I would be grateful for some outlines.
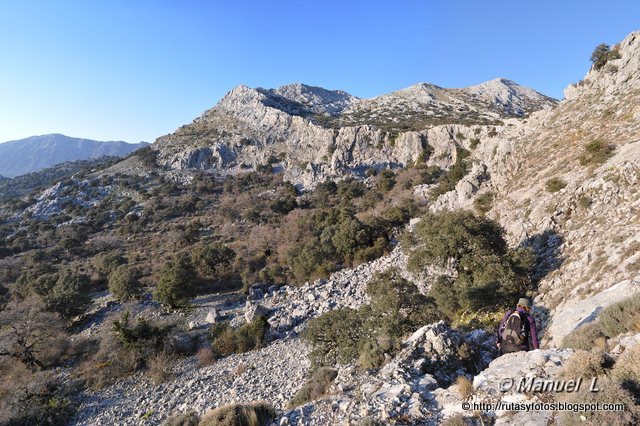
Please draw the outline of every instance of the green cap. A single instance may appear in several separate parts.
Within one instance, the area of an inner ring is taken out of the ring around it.
[[[532,307],[532,303],[529,298],[520,298],[518,302],[518,305],[531,308]]]

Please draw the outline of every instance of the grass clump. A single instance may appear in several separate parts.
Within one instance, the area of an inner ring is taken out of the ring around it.
[[[575,330],[565,337],[563,341],[563,346],[575,349],[589,350],[594,347],[594,343],[599,337],[612,338],[627,332],[640,332],[640,294],[639,294],[607,307],[600,314],[597,320]]]
[[[199,426],[265,426],[270,425],[275,416],[275,410],[271,405],[265,402],[259,402],[248,404],[230,404],[219,407],[206,413],[200,420]]]
[[[612,156],[615,149],[614,146],[606,144],[600,139],[587,143],[584,148],[584,152],[580,158],[580,164],[584,166],[585,165],[599,165],[604,163]]]
[[[455,384],[459,394],[463,399],[467,399],[473,395],[474,391],[473,383],[468,378],[463,376],[460,376],[456,379]]]
[[[479,213],[484,215],[492,208],[495,195],[491,190],[480,195],[474,199],[473,205],[475,210]]]
[[[208,337],[212,344],[213,353],[217,356],[226,356],[235,353],[243,353],[262,347],[267,332],[269,328],[269,324],[265,316],[257,316],[251,323],[245,324],[237,328],[233,328],[227,323],[214,324],[211,329]]]
[[[304,385],[294,396],[290,402],[290,407],[296,407],[320,398],[326,394],[329,388],[337,376],[337,370],[329,368],[323,367],[317,370],[307,381]]]
[[[174,414],[165,420],[160,426],[198,426],[200,419],[199,415],[193,409],[188,411]]]
[[[551,193],[553,193],[557,192],[561,190],[567,186],[567,183],[563,180],[559,178],[554,177],[546,181],[545,186],[546,190]]]

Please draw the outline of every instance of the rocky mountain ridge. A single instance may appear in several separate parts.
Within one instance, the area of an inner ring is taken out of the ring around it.
[[[61,134],[48,134],[0,143],[0,174],[10,178],[41,170],[68,161],[93,159],[105,156],[114,156],[121,157],[150,144],[143,142],[132,144],[121,141],[112,141],[104,142],[86,139],[69,137]]]
[[[176,170],[202,170],[213,172],[248,169],[267,164],[279,164],[288,179],[300,187],[311,188],[318,182],[353,174],[362,176],[367,168],[399,167],[415,162],[429,145],[436,148],[434,157],[451,155],[442,151],[438,153],[438,147],[449,146],[457,133],[472,139],[472,123],[485,134],[491,131],[489,125],[501,119],[519,116],[541,108],[550,108],[556,101],[504,79],[499,79],[465,89],[443,89],[433,85],[419,84],[403,90],[371,99],[359,99],[340,91],[333,91],[297,84],[269,90],[239,86],[230,91],[215,108],[207,111],[192,123],[177,130],[174,134],[160,137],[155,145],[161,163]]]

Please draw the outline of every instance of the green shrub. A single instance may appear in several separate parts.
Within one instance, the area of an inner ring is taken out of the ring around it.
[[[161,272],[157,287],[154,293],[154,298],[161,303],[172,308],[182,307],[193,296],[196,286],[196,276],[194,268],[190,258],[184,255],[180,255],[173,261],[167,263]]]
[[[438,213],[427,213],[415,227],[413,232],[406,232],[403,238],[403,248],[408,255],[408,269],[414,272],[422,272],[431,267],[450,267],[456,270],[455,277],[440,276],[433,284],[430,295],[434,298],[439,309],[451,317],[455,317],[459,310],[478,310],[509,305],[516,298],[533,290],[532,273],[535,263],[535,257],[530,249],[509,249],[503,236],[504,232],[500,225],[490,219],[477,217],[467,211],[444,212]]]
[[[215,324],[209,331],[208,339],[212,342],[212,348],[215,354],[219,356],[224,356],[236,353],[244,353],[263,346],[266,334],[269,328],[269,324],[266,317],[262,316],[257,316],[251,323],[245,324],[235,329],[231,327],[226,323]]]
[[[376,183],[376,187],[382,192],[387,192],[391,190],[395,185],[396,181],[394,172],[388,169],[384,169],[379,175]]]
[[[68,319],[84,312],[91,302],[89,291],[89,281],[87,276],[70,270],[65,270],[59,273],[57,279],[49,292],[44,296],[44,300],[47,310],[59,313]]]
[[[563,346],[575,349],[588,350],[594,347],[594,342],[600,337],[613,338],[619,335],[630,331],[635,332],[640,332],[640,295],[636,295],[619,302],[611,305],[602,310],[598,316],[597,320],[581,327],[573,331],[563,339]]]
[[[108,287],[114,298],[120,301],[125,301],[130,299],[134,299],[140,296],[142,287],[137,277],[137,270],[126,265],[120,265],[109,274]]]
[[[559,178],[554,177],[546,181],[545,186],[546,190],[551,193],[553,193],[557,192],[561,190],[567,186],[567,183],[563,180]]]
[[[480,143],[481,142],[479,138],[474,138],[470,139],[470,147],[473,151]]]
[[[493,203],[494,198],[496,193],[489,191],[482,194],[475,198],[473,204],[476,211],[482,214],[486,214],[487,212],[491,210]]]
[[[112,328],[115,335],[124,348],[134,350],[138,350],[144,352],[151,350],[155,351],[161,349],[165,338],[168,332],[167,328],[158,326],[151,323],[143,317],[138,317],[134,326],[131,322],[130,312],[126,311],[121,315],[120,319],[114,321]]]
[[[470,152],[462,148],[457,148],[456,161],[447,171],[438,178],[438,185],[434,188],[431,191],[430,197],[435,200],[441,195],[452,190],[454,190],[458,182],[468,174],[469,168],[466,160],[470,153]]]
[[[236,255],[234,251],[222,243],[213,243],[195,249],[192,254],[193,263],[199,273],[205,276],[214,277],[218,277],[227,271]]]
[[[421,294],[415,285],[397,276],[397,271],[388,271],[373,277],[366,289],[372,303],[356,310],[345,308],[331,311],[311,320],[304,335],[313,347],[311,355],[313,365],[324,366],[351,362],[358,359],[361,368],[373,368],[380,367],[385,358],[383,353],[394,353],[398,348],[397,341],[407,334],[423,325],[437,321],[441,315],[437,310],[432,300]]]
[[[290,402],[290,407],[296,407],[318,399],[325,395],[338,374],[337,370],[323,367],[316,370],[314,374],[306,382],[303,386],[294,396]]]
[[[603,141],[599,140],[595,140],[585,145],[583,154],[580,158],[580,165],[586,165],[593,164],[598,165],[602,164],[608,160],[613,154],[615,148],[611,145],[606,145]]]
[[[593,65],[594,69],[599,70],[603,68],[609,60],[615,59],[619,59],[621,56],[618,50],[616,49],[611,50],[608,44],[600,43],[594,50],[591,55],[590,59]]]
[[[249,404],[231,404],[219,407],[206,413],[200,420],[199,426],[266,426],[270,425],[276,414],[274,408],[266,402],[260,402]]]

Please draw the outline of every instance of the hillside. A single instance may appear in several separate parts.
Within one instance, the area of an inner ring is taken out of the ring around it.
[[[0,174],[6,177],[13,177],[37,171],[66,161],[93,159],[104,156],[124,156],[148,144],[143,142],[136,144],[131,144],[120,141],[103,142],[86,139],[74,138],[59,134],[51,134],[47,135],[34,136],[23,139],[5,142],[0,144]]]
[[[278,165],[285,173],[285,178],[299,187],[311,188],[328,177],[333,179],[350,175],[363,176],[366,169],[406,166],[419,158],[428,145],[434,148],[436,156],[450,156],[451,140],[459,133],[471,139],[470,126],[476,124],[485,133],[490,131],[489,125],[500,124],[502,119],[521,116],[539,109],[552,107],[556,101],[508,80],[498,79],[481,85],[462,89],[445,89],[424,83],[396,92],[371,99],[359,99],[340,91],[333,91],[296,84],[273,90],[253,89],[243,86],[235,87],[214,107],[188,125],[182,127],[173,134],[161,137],[154,146],[159,155],[159,162],[173,169],[218,172],[245,170],[268,164]]]
[[[344,92],[296,84],[271,89],[236,87],[201,117],[120,160],[33,176],[47,187],[33,185],[0,201],[0,325],[0,373],[7,377],[0,390],[0,422],[37,423],[44,418],[72,424],[194,424],[209,410],[220,419],[245,411],[266,425],[391,424],[637,424],[640,419],[640,220],[640,33],[634,32],[597,58],[583,81],[569,86],[559,102],[503,78],[456,90],[424,83],[371,99],[359,99]],[[495,329],[504,312],[525,294],[535,300],[533,313],[542,341],[541,349],[498,356]],[[604,391],[565,393],[504,387],[505,380],[597,378]],[[464,410],[463,403],[495,403],[499,401],[526,404],[577,402],[622,403],[617,411],[517,409],[496,405]],[[23,334],[35,339],[33,346],[24,345]]]

